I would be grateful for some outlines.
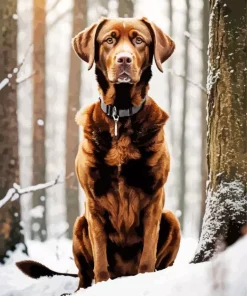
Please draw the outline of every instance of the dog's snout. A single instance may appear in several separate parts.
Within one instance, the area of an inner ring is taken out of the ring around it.
[[[126,64],[131,64],[132,62],[132,57],[130,53],[121,53],[116,56],[116,60],[117,64],[128,65]]]

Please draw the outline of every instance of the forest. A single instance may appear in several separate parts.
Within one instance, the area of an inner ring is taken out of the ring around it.
[[[87,63],[81,62],[71,45],[72,38],[102,17],[111,18],[147,18],[155,23],[174,40],[176,46],[174,54],[163,64],[163,74],[153,65],[149,94],[159,106],[170,115],[164,129],[171,160],[171,166],[165,189],[165,209],[171,210],[179,220],[182,238],[179,252],[174,266],[157,272],[103,282],[75,294],[98,295],[104,293],[126,295],[232,295],[245,296],[247,292],[246,275],[247,215],[247,0],[219,0],[57,0],[0,0],[1,37],[0,45],[0,296],[57,295],[75,292],[78,280],[71,277],[42,278],[35,281],[20,273],[14,263],[21,260],[35,260],[57,271],[68,273],[78,272],[73,260],[72,247],[73,227],[76,219],[84,212],[86,195],[79,184],[75,170],[75,160],[82,137],[81,129],[75,122],[76,112],[99,100],[98,86],[95,77],[95,65],[89,72]]]

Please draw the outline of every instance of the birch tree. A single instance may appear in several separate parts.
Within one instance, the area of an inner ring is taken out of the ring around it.
[[[185,156],[186,152],[186,128],[187,106],[187,99],[188,80],[186,79],[188,75],[189,65],[189,55],[188,57],[189,49],[189,40],[185,35],[185,41],[184,48],[185,46],[184,59],[184,74],[183,97],[182,121],[182,123],[181,144],[180,145],[181,149],[180,164],[180,173],[179,200],[179,209],[181,210],[182,214],[180,218],[181,229],[183,229],[185,210],[185,205],[186,183],[186,160]],[[190,11],[190,5],[189,0],[186,0],[186,14],[185,31],[189,33]]]
[[[201,103],[201,213],[199,229],[201,230],[202,226],[203,217],[205,212],[206,192],[207,169],[206,158],[207,142],[206,144],[207,130],[206,115],[207,97],[206,93],[202,90]],[[202,81],[201,83],[203,87],[206,87],[207,79],[207,61],[208,63],[207,56],[208,40],[209,10],[209,6],[207,1],[205,1],[203,6],[202,13],[202,28],[201,32],[202,36],[202,64],[203,68],[202,77]]]
[[[70,57],[70,63],[68,93],[67,114],[66,137],[66,175],[69,175],[70,173],[75,171],[75,158],[77,153],[79,142],[79,133],[77,124],[75,122],[75,113],[79,110],[80,102],[81,76],[81,64],[78,60],[71,46]],[[79,216],[79,193],[78,182],[75,174],[73,178],[67,179],[66,184],[66,200],[67,220],[69,227],[68,234],[71,239],[72,237],[72,232],[74,223],[77,216]],[[87,24],[87,0],[74,0],[73,17],[73,23],[72,36],[75,36],[79,32],[85,28]]]
[[[169,72],[167,77],[168,79],[168,87],[167,92],[169,104],[169,111],[170,131],[170,135],[171,145],[173,148],[174,143],[174,139],[173,120],[172,112],[173,100],[173,77],[171,72]],[[169,35],[173,38],[174,33],[173,10],[173,2],[174,1],[170,0],[168,2],[168,12],[170,20],[169,31]],[[172,59],[168,59],[168,67],[171,71],[173,70],[173,66]]]

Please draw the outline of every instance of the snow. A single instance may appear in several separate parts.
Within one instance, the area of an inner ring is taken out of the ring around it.
[[[32,241],[27,242],[29,253],[29,257],[22,253],[23,245],[19,245],[17,250],[13,253],[9,252],[10,258],[7,260],[5,265],[0,265],[0,295],[3,296],[42,296],[60,295],[63,293],[75,291],[78,284],[78,279],[74,278],[66,277],[42,278],[38,280],[32,279],[21,273],[15,265],[15,262],[29,259],[38,261],[43,263],[50,268],[62,272],[69,272],[74,273],[78,272],[72,259],[71,241],[66,239],[54,239],[43,243]]]
[[[45,183],[38,184],[24,188],[22,189],[19,184],[13,183],[13,188],[10,188],[7,193],[4,197],[0,199],[0,208],[4,206],[9,200],[14,201],[20,197],[22,195],[39,190],[48,188],[53,186],[65,182],[60,180],[59,179],[59,174],[56,179]],[[66,179],[70,177],[70,175],[66,177]],[[41,200],[45,199],[44,198],[43,196]]]
[[[115,295],[122,296],[130,295],[141,296],[188,296],[215,296],[219,295],[230,296],[245,296],[247,289],[247,266],[246,262],[247,254],[247,235],[225,251],[217,255],[212,261],[198,264],[188,264],[195,250],[196,244],[195,239],[183,239],[178,257],[174,266],[162,271],[152,273],[142,274],[132,277],[121,278],[96,284],[85,290],[83,289],[72,295],[77,296]],[[4,266],[0,266],[0,276],[1,280],[0,285],[1,296],[45,296],[60,295],[63,293],[70,293],[76,290],[78,282],[78,278],[73,278],[61,276],[56,276],[52,278],[43,278],[36,280],[29,278],[23,274],[15,267],[14,262],[28,258],[21,251],[21,246],[13,253]],[[64,239],[59,240],[52,240],[45,243],[33,242],[28,242],[30,258],[43,263],[49,267],[61,272],[76,272],[76,268],[72,259],[71,246],[71,241]]]
[[[38,119],[37,122],[38,125],[40,126],[44,126],[44,121],[42,119]]]
[[[0,200],[0,208],[5,204],[11,199],[13,195],[16,191],[14,188],[12,188],[8,190],[6,195]]]
[[[3,79],[0,83],[0,90],[1,90],[9,83],[9,79],[7,78]]]
[[[215,244],[216,242],[217,233],[225,234],[226,228],[225,226],[226,222],[226,217],[231,217],[231,221],[238,221],[238,223],[243,225],[247,222],[245,218],[243,222],[240,217],[245,217],[245,213],[247,212],[247,198],[245,190],[245,185],[240,180],[236,180],[228,183],[223,181],[213,193],[210,189],[207,194],[206,209],[203,224],[204,226],[202,232],[200,242],[199,242],[197,251],[198,253],[203,250],[208,250],[210,244]],[[211,257],[212,253],[214,251],[211,247],[209,252],[205,252],[204,256],[206,259]]]
[[[9,252],[10,258],[7,260],[5,265],[0,265],[0,296],[19,296],[60,295],[65,292],[70,293],[76,291],[78,284],[78,278],[64,277],[62,276],[50,278],[42,278],[37,280],[27,277],[18,270],[14,263],[21,260],[25,260],[29,259],[37,261],[56,271],[63,272],[77,273],[77,269],[72,258],[72,245],[71,241],[63,238],[64,239],[50,240],[44,243],[32,241],[27,242],[29,253],[29,257],[22,253],[23,245],[20,245],[14,253]],[[192,258],[196,248],[197,242],[191,238],[182,239],[180,250],[176,262],[176,266],[187,266],[188,263]],[[105,285],[109,285],[109,283],[105,283]],[[111,281],[113,284],[115,281]]]
[[[40,205],[39,205],[34,208],[30,210],[30,216],[34,218],[42,218],[44,213],[44,206]]]
[[[176,217],[179,218],[182,216],[182,211],[180,210],[176,210],[175,213]]]

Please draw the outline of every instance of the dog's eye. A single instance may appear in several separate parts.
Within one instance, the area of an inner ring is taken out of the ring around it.
[[[109,44],[113,44],[114,41],[113,38],[110,37],[106,39],[106,42]]]
[[[143,39],[140,37],[136,37],[135,42],[136,44],[140,44],[143,43]]]

